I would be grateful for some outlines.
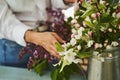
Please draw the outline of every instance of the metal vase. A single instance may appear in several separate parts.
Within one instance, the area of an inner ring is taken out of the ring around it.
[[[94,55],[90,58],[88,66],[88,80],[120,80],[120,48],[116,48],[105,52],[98,55]],[[113,56],[109,56],[109,54],[111,55]]]

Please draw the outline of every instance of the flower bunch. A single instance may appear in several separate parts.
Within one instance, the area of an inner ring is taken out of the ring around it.
[[[74,18],[69,18],[67,21],[67,22],[71,27],[72,35],[71,33],[71,38],[70,42],[66,43],[67,44],[62,45],[64,49],[58,53],[61,55],[61,59],[57,65],[58,66],[60,66],[60,70],[58,71],[62,72],[63,71],[64,73],[64,68],[65,68],[71,65],[75,64],[77,65],[80,61],[81,58],[90,57],[91,54],[99,54],[105,51],[106,50],[110,49],[114,47],[119,47],[120,45],[119,46],[120,39],[119,41],[120,35],[120,2],[116,3],[115,4],[114,0],[93,0],[85,2],[83,1],[81,2],[75,6],[75,11]]]
[[[58,64],[54,64],[54,68],[51,73],[51,79],[54,80],[62,80],[64,79],[69,80],[71,74],[76,73],[74,72],[79,72],[80,66],[78,66],[79,63],[82,58],[89,57],[92,53],[97,54],[101,53],[108,49],[110,49],[113,47],[119,47],[120,31],[120,2],[116,3],[115,4],[114,0],[90,0],[86,2],[82,1],[75,5],[75,11],[74,18],[71,17],[66,20],[68,21],[64,21],[64,19],[60,17],[54,20],[56,22],[53,22],[50,29],[53,28],[55,29],[52,31],[55,31],[59,33],[62,31],[65,31],[60,34],[61,35],[63,35],[64,32],[64,36],[61,36],[65,38],[65,39],[69,38],[66,43],[61,46],[59,43],[55,43],[55,45],[61,57],[61,59],[56,63]],[[46,66],[46,61],[50,62],[46,56],[48,56],[51,62],[52,59],[52,62],[55,58],[48,55],[43,54],[45,60],[46,58],[47,60],[41,62],[41,60],[39,59],[35,59],[31,58],[29,64],[31,65],[32,62],[32,67],[29,68],[34,68],[34,70],[38,73],[40,73],[42,69]],[[37,45],[36,49],[33,45],[34,48],[32,54],[33,52],[34,58],[36,57],[35,56],[38,58],[38,54],[40,51],[40,47],[39,49]],[[62,26],[66,26],[67,24],[67,28]],[[61,19],[60,21],[59,23],[59,19]],[[71,35],[71,39],[70,37],[69,35]],[[71,31],[68,30],[71,29]],[[41,51],[40,55],[42,53]],[[37,57],[36,55],[37,53]]]

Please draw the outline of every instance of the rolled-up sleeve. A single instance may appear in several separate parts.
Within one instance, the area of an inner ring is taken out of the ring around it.
[[[32,28],[28,26],[19,21],[8,7],[7,2],[6,4],[5,0],[0,0],[0,38],[3,38],[8,39],[14,41],[23,46],[27,45],[26,44],[24,39],[24,35],[27,30]]]

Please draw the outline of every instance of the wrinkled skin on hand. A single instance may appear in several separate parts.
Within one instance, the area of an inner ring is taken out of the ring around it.
[[[34,44],[42,46],[45,50],[46,50],[53,56],[57,57],[59,60],[60,57],[58,53],[57,54],[57,50],[54,45],[56,43],[54,42],[64,43],[64,39],[63,41],[55,32],[38,32],[30,31],[26,31],[25,36],[25,41],[27,42],[34,43]]]

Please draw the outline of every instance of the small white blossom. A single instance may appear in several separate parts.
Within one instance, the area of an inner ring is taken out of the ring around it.
[[[112,46],[111,45],[107,45],[106,48],[107,49],[112,49]]]
[[[83,23],[83,27],[86,27],[86,23],[83,21],[82,25]]]
[[[80,28],[80,25],[78,23],[74,25],[76,29],[77,28]]]
[[[118,31],[114,30],[114,34],[115,33]]]
[[[95,43],[94,47],[95,49],[100,48],[104,47],[101,45],[103,44]]]
[[[81,50],[81,45],[78,45],[77,48],[79,50]]]
[[[100,31],[101,30],[103,32],[107,29],[105,27],[101,27]]]
[[[95,43],[94,47],[95,49],[99,48],[99,44],[97,43]]]
[[[74,29],[72,29],[72,33],[75,34],[77,34],[77,31]]]
[[[115,47],[119,45],[119,43],[115,41],[112,41],[111,45]]]
[[[98,20],[93,20],[93,23],[96,23],[97,21]]]
[[[75,36],[75,34],[71,34],[71,38],[74,38]]]
[[[108,46],[107,45],[107,43],[104,43],[104,47]]]
[[[116,14],[116,18],[120,18],[120,12]]]
[[[71,22],[71,24],[76,24],[77,22],[76,18],[75,20],[74,18]]]
[[[79,10],[79,5],[78,4],[74,6],[74,11],[77,12],[75,11]]]
[[[92,31],[88,31],[87,34],[90,36],[92,36]]]
[[[116,15],[115,11],[112,15],[114,18]]]
[[[96,17],[96,13],[92,13],[94,14],[91,14],[91,18],[95,19]]]
[[[108,40],[105,40],[105,43],[108,43]]]
[[[76,40],[77,39],[73,38],[70,40],[70,43],[73,47],[76,43]]]
[[[118,27],[120,30],[120,25]]]
[[[85,18],[86,21],[90,21],[90,18],[88,17]]]
[[[63,61],[67,62],[66,63],[65,65],[69,65],[74,62],[75,63],[77,64],[80,60],[81,59],[76,59],[76,53],[72,51],[74,50],[72,49],[68,49],[70,50],[65,50],[64,52],[60,52],[61,55],[63,55]]]
[[[75,19],[78,19],[79,17],[80,16],[75,16]]]
[[[75,39],[80,39],[82,35],[82,31],[81,34],[77,35],[75,35]]]
[[[99,48],[102,48],[104,46],[101,44],[99,44]]]
[[[96,56],[100,53],[98,51],[94,51],[93,54],[95,56]]]
[[[112,29],[110,28],[107,30],[110,32],[112,32]]]
[[[92,40],[90,40],[87,45],[89,47],[91,47],[93,45],[94,41]]]
[[[84,27],[80,27],[78,31],[78,34],[85,30],[85,28]]]

